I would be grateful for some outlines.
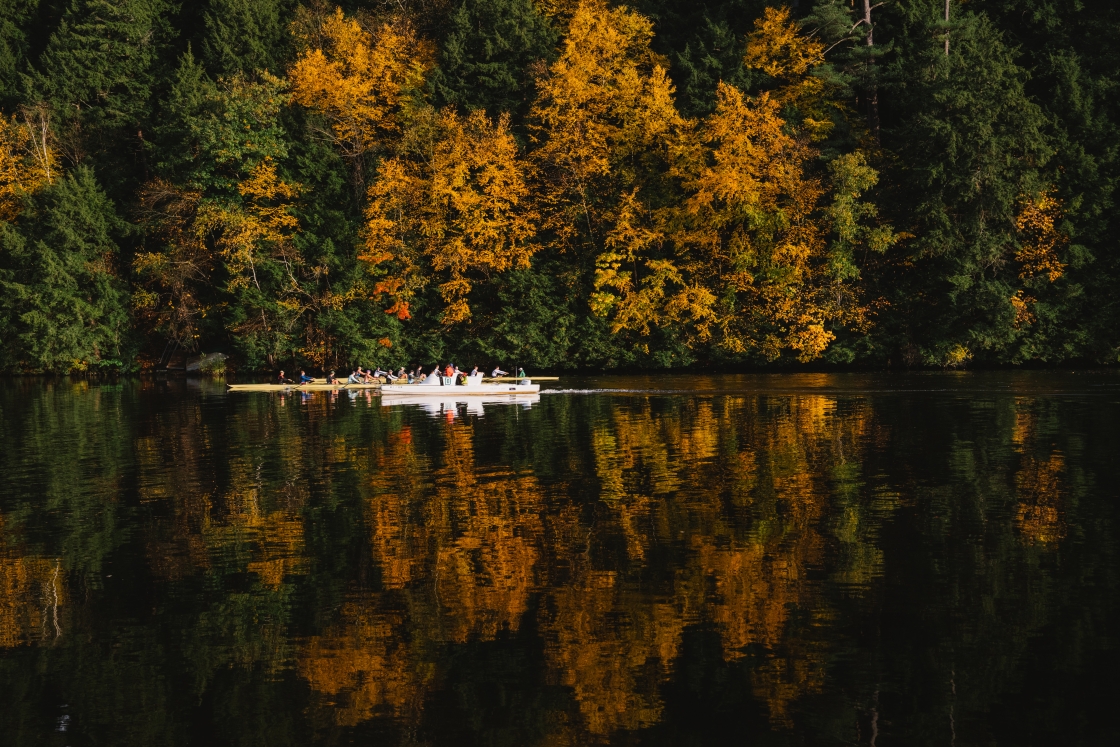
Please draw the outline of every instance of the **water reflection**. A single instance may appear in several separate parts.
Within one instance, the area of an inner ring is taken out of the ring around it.
[[[9,386],[1,397],[6,487],[0,496],[0,704],[0,727],[66,722],[87,741],[119,741],[122,722],[129,742],[166,744],[205,732],[221,741],[277,744],[344,741],[375,733],[388,743],[480,742],[570,744],[746,738],[845,743],[939,741],[950,730],[963,741],[1016,741],[1014,735],[1059,733],[1064,725],[1030,703],[1081,697],[1068,679],[1091,683],[1116,643],[1116,511],[1104,486],[1114,483],[1116,395],[1110,379],[1064,379],[904,380],[901,387],[824,375],[789,379],[772,392],[764,379],[675,380],[660,388],[678,392],[695,382],[697,395],[557,394],[488,400],[380,401],[366,392],[226,397],[215,387],[143,381],[109,387],[63,384]],[[1038,647],[1059,652],[1035,675]]]
[[[540,394],[516,394],[499,396],[448,396],[444,397],[417,395],[393,395],[382,398],[381,405],[388,408],[417,408],[431,416],[452,419],[459,415],[470,415],[481,417],[488,408],[518,406],[525,411],[540,402]]]

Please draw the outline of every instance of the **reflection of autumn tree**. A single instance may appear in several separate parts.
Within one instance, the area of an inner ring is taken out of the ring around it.
[[[0,552],[0,649],[13,647],[39,641],[49,641],[63,635],[62,609],[66,602],[66,579],[58,559],[14,556]],[[3,517],[0,515],[0,533],[3,533]]]
[[[324,633],[309,640],[300,654],[298,669],[313,690],[324,698],[324,705],[331,708],[336,722],[343,725],[354,725],[385,712],[397,716],[415,715],[419,711],[430,669],[416,663],[407,632],[399,615],[377,613],[367,606],[352,602],[343,607],[339,622]]]
[[[378,479],[369,507],[375,556],[381,565],[384,584],[390,588],[403,588],[411,584],[431,586],[439,616],[440,640],[462,642],[472,638],[491,639],[500,628],[516,630],[526,609],[538,555],[542,501],[535,479],[505,471],[479,474],[472,442],[473,434],[470,425],[455,421],[446,427],[442,466],[434,471],[431,492],[421,496],[417,490],[427,461],[417,456],[408,430],[391,440],[381,456],[378,475],[393,475],[391,483]]]
[[[646,594],[634,594],[628,606],[616,576],[595,577],[556,595],[557,608],[546,625],[557,642],[549,653],[576,691],[593,729],[631,728],[659,710],[655,693],[648,699],[627,687],[625,673],[641,671],[648,661],[661,660],[667,674],[681,630],[690,619],[709,619],[720,632],[726,657],[734,661],[755,645],[766,654],[752,674],[756,695],[769,703],[773,719],[784,723],[791,702],[823,685],[825,654],[822,632],[812,630],[832,614],[808,578],[809,569],[825,563],[825,517],[837,492],[836,482],[857,468],[869,421],[863,408],[841,413],[831,397],[807,396],[776,401],[727,399],[693,402],[664,414],[651,410],[649,402],[615,406],[592,436],[602,500],[611,508],[632,562],[644,560],[651,546],[673,541],[674,527],[692,527],[688,562],[675,579],[675,606],[664,606]],[[791,616],[797,611],[812,622],[805,631],[791,629]],[[853,553],[857,566],[881,563],[881,555]],[[874,567],[856,567],[853,574],[866,579],[875,574]],[[745,525],[736,514],[748,506],[754,520]],[[590,675],[590,664],[601,660],[598,680]],[[613,653],[612,644],[633,656]],[[671,615],[660,624],[659,610]],[[859,545],[865,535],[849,539]]]
[[[1025,542],[1046,546],[1055,544],[1066,535],[1063,513],[1063,474],[1065,470],[1065,459],[1061,452],[1054,450],[1044,458],[1038,457],[1037,413],[1026,408],[1017,410],[1013,436],[1013,441],[1021,456],[1020,465],[1015,474],[1015,484],[1018,501],[1014,520]]]
[[[244,570],[256,575],[264,587],[278,589],[286,575],[306,573],[301,511],[307,496],[298,472],[301,442],[276,419],[270,418],[243,425],[280,440],[288,459],[279,463],[288,469],[279,481],[274,474],[265,479],[261,474],[261,466],[236,453],[229,456],[229,483],[218,490],[200,459],[211,434],[193,423],[201,419],[196,410],[169,414],[168,430],[178,429],[187,436],[171,441],[152,436],[136,439],[136,454],[142,472],[152,478],[144,480],[140,498],[147,504],[161,508],[158,531],[150,533],[148,545],[149,561],[158,574],[170,580],[205,571],[226,572]]]
[[[573,582],[552,592],[541,621],[546,643],[546,656],[558,682],[572,689],[588,730],[595,735],[606,735],[620,729],[632,730],[650,726],[660,721],[663,706],[658,689],[670,672],[679,650],[681,634],[687,621],[671,600],[656,600],[646,593],[619,583],[615,573],[582,568],[576,573]]]

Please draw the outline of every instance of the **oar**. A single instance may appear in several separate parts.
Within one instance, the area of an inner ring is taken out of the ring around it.
[[[527,378],[536,381],[556,381],[560,380],[560,377],[523,376],[525,377],[502,377],[484,378],[484,381],[496,382],[497,381],[520,381]]]

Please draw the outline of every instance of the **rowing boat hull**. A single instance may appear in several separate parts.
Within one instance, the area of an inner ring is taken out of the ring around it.
[[[523,394],[534,394],[539,392],[540,384],[522,384],[518,383],[502,384],[481,384],[471,383],[465,385],[437,386],[418,384],[408,384],[402,385],[388,384],[381,386],[381,393],[383,397],[392,396],[429,397],[447,399],[468,396],[505,396]]]
[[[238,384],[228,385],[228,392],[268,392],[275,391],[282,392],[315,391],[360,390],[381,390],[382,384],[349,384],[341,383],[337,384],[313,383],[302,385],[263,384]]]

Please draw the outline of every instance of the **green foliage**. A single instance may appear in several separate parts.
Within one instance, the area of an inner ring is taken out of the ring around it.
[[[113,238],[120,228],[113,206],[88,169],[81,167],[39,194],[21,218],[20,226],[0,223],[0,328],[3,367],[9,370],[23,369],[61,373],[94,369],[128,369],[132,363],[126,286],[116,272],[120,252]]]
[[[29,31],[39,5],[40,0],[8,0],[0,5],[0,107],[9,110],[20,98],[21,87],[20,74],[26,72],[27,56],[30,44]]]
[[[1045,134],[1046,122],[1042,111],[1026,93],[1027,72],[1015,62],[1015,53],[987,16],[961,11],[953,23],[950,54],[928,40],[942,32],[928,6],[907,7],[897,57],[890,63],[884,84],[898,114],[895,122],[884,125],[883,145],[900,155],[890,173],[895,195],[889,203],[895,224],[916,237],[907,243],[908,265],[893,280],[891,323],[908,345],[918,348],[921,363],[936,365],[952,362],[962,349],[991,361],[1011,358],[1019,332],[1015,327],[1015,313],[1011,300],[1019,286],[1012,260],[1017,243],[1015,220],[1017,205],[1024,194],[1036,194],[1046,186],[1043,169],[1053,152]]]
[[[232,195],[236,193],[236,184],[265,159],[282,161],[288,153],[288,143],[280,113],[287,100],[284,81],[264,72],[255,75],[237,72],[214,83],[188,50],[181,60],[163,110],[154,153],[160,173],[190,188],[212,194]]]
[[[753,22],[767,5],[780,5],[766,0],[718,0],[702,3],[685,0],[640,0],[631,5],[654,21],[656,34],[653,44],[655,51],[668,57],[670,75],[677,90],[677,102],[682,115],[694,117],[710,114],[715,109],[717,85],[722,81],[744,90],[750,88],[753,80],[742,64],[746,36]]]
[[[159,62],[165,46],[175,35],[168,22],[172,5],[168,0],[72,0],[37,63],[33,83],[36,94],[50,102],[61,117],[77,119],[96,136],[100,130],[112,131],[143,125],[150,111],[151,99],[161,72]]]
[[[290,0],[210,0],[204,18],[206,33],[201,49],[207,68],[215,75],[227,75],[239,72],[249,73],[259,70],[267,70],[275,74],[282,73],[285,54],[290,46],[287,25],[294,3]]]
[[[438,67],[429,78],[429,86],[438,104],[456,106],[466,110],[483,109],[494,115],[500,112],[511,112],[518,123],[527,112],[532,100],[534,64],[552,62],[559,36],[547,19],[540,14],[532,0],[463,0],[451,14],[439,54]]]

